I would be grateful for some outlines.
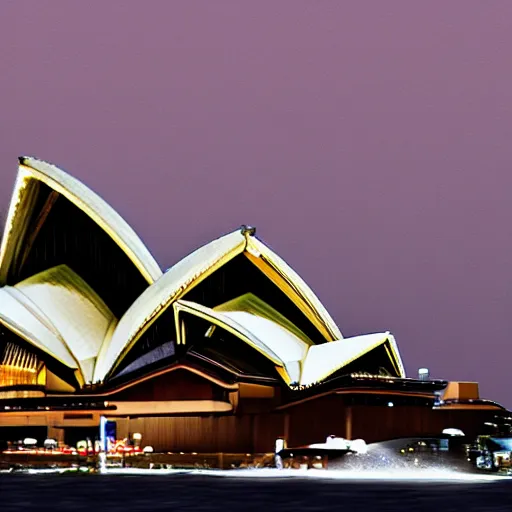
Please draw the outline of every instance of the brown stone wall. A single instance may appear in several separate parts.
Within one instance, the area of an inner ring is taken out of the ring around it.
[[[253,451],[256,453],[270,453],[274,451],[276,439],[280,437],[286,437],[286,418],[285,414],[277,413],[268,413],[254,416],[253,423]]]
[[[361,438],[370,443],[393,438],[438,435],[446,428],[459,428],[468,436],[473,437],[482,432],[484,422],[493,420],[499,410],[469,409],[433,409],[429,406],[413,405],[399,406],[345,405],[345,398],[341,395],[332,394],[298,404],[283,410],[278,414],[261,415],[257,422],[258,428],[255,437],[255,446],[258,451],[272,450],[277,436],[286,436],[288,446],[298,446],[325,441],[327,436],[334,435],[351,439]]]
[[[369,443],[393,438],[421,436],[421,435],[441,433],[441,426],[438,421],[438,417],[434,416],[431,408],[419,406],[396,406],[392,407],[382,406],[354,406],[352,409],[352,439],[360,438]]]
[[[115,401],[159,401],[182,400],[211,400],[218,399],[225,394],[224,390],[212,382],[202,377],[184,369],[178,369],[134,385],[110,396],[108,400]]]
[[[117,421],[118,438],[126,437],[136,432],[142,433],[142,446],[151,445],[155,451],[194,452],[212,453],[221,452],[244,453],[252,452],[252,417],[248,416],[197,417],[192,416],[188,417],[149,417]]]

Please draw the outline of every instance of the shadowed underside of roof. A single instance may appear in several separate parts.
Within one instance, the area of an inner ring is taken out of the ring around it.
[[[128,258],[147,283],[151,284],[162,275],[160,268],[141,240],[127,223],[102,199],[79,181],[51,164],[32,158],[22,157],[11,201],[0,250],[0,284],[7,284],[14,268],[22,266],[57,201],[62,197],[69,201],[76,209],[84,213],[99,229],[103,230]],[[48,192],[43,194],[43,185]]]
[[[179,313],[186,313],[202,318],[221,328],[227,330],[265,356],[283,370],[286,383],[294,382],[299,380],[301,363],[307,352],[308,348],[312,343],[278,312],[253,295],[249,294],[213,309],[189,301],[181,300],[175,303],[176,318],[178,325],[180,320]],[[185,343],[180,334],[177,342]],[[178,328],[179,334],[183,331]]]
[[[301,386],[310,386],[326,379],[337,371],[376,349],[385,346],[387,355],[382,363],[390,363],[395,377],[405,377],[405,372],[393,337],[389,332],[366,335],[343,339],[319,345],[308,343],[289,330],[280,317],[279,313],[266,306],[258,299],[245,297],[238,301],[242,308],[237,309],[235,300],[224,309],[215,310],[184,300],[177,301],[174,305],[178,324],[180,314],[187,313],[205,320],[233,334],[262,354],[275,364],[278,372],[286,383]],[[185,343],[180,334],[177,343]],[[184,332],[179,327],[178,332]]]
[[[213,241],[190,254],[168,270],[164,275],[144,292],[134,303],[121,319],[109,345],[104,347],[98,357],[95,375],[95,381],[103,381],[106,375],[114,369],[116,364],[130,349],[144,331],[173,301],[178,299],[192,286],[206,275],[214,271],[245,249],[245,238],[237,231]]]

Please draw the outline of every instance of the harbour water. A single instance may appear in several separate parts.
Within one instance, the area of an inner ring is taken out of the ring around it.
[[[461,477],[446,475],[439,478],[435,475],[425,474],[423,478],[407,478],[379,475],[373,478],[363,475],[347,477],[324,474],[291,476],[287,473],[263,472],[257,474],[202,472],[131,472],[105,474],[0,474],[0,495],[2,511],[26,510],[83,511],[126,511],[193,510],[197,512],[215,510],[266,511],[270,510],[291,511],[343,510],[352,512],[365,511],[475,512],[511,510],[512,480],[506,477]]]

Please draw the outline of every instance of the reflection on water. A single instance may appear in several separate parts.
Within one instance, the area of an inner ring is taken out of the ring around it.
[[[375,481],[404,481],[458,483],[481,483],[503,481],[505,477],[492,474],[469,474],[450,470],[445,468],[418,468],[405,470],[398,468],[394,468],[386,470],[374,469],[348,470],[344,468],[339,470],[335,469],[327,471],[310,469],[306,471],[294,470],[262,469],[238,470],[206,470],[154,469],[122,468],[107,469],[103,474],[109,476],[168,476],[187,475],[194,477],[213,477],[229,479],[296,479],[362,481],[366,480]],[[29,469],[24,472],[28,475],[39,475],[60,474],[69,475],[70,471],[66,469],[55,470],[51,469]]]

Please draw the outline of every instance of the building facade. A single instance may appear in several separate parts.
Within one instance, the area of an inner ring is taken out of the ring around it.
[[[23,157],[20,164],[0,249],[0,438],[51,437],[67,445],[97,431],[102,415],[116,422],[118,438],[137,432],[157,451],[230,452],[270,452],[280,436],[291,446],[316,442],[330,435],[374,441],[404,436],[437,434],[446,427],[460,428],[475,436],[483,424],[509,415],[503,406],[479,399],[476,387],[423,378],[407,379],[395,339],[389,331],[345,338],[313,291],[292,268],[257,237],[255,228],[244,226],[207,244],[163,272],[138,236],[110,206],[76,179],[49,163]]]

